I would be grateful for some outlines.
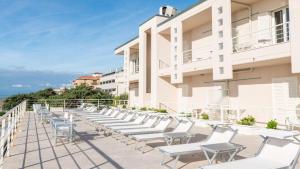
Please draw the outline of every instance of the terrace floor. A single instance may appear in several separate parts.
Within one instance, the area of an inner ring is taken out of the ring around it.
[[[96,168],[107,169],[155,169],[164,168],[160,166],[160,161],[162,157],[159,151],[155,149],[144,154],[134,149],[134,145],[127,145],[111,137],[106,137],[96,132],[94,128],[83,121],[76,122],[77,126],[76,129],[77,137],[76,141],[72,143],[66,142],[58,142],[56,146],[55,146],[51,136],[51,129],[49,124],[42,124],[37,120],[37,116],[33,112],[28,112],[20,126],[13,146],[10,151],[10,157],[5,158],[4,169],[18,169],[20,168],[33,169],[37,168],[42,169],[78,169],[92,169]],[[232,141],[247,146],[247,149],[239,154],[242,157],[248,157],[253,155],[257,150],[262,140],[259,136],[247,136],[239,135]],[[199,168],[199,166],[208,164],[203,154],[197,154],[192,156],[183,156],[177,164],[178,168],[185,169]],[[203,139],[212,130],[209,128],[196,128],[192,130],[198,135],[191,141],[194,142]],[[157,146],[157,143],[152,143],[151,146]],[[297,165],[296,169],[300,169],[300,165]],[[169,165],[173,165],[171,161]],[[158,144],[163,145],[163,143],[159,143]]]

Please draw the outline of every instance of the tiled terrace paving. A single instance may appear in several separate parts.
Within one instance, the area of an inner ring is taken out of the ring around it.
[[[19,130],[14,141],[14,145],[11,149],[10,157],[5,158],[4,169],[16,169],[20,168],[33,169],[37,168],[44,169],[54,169],[58,168],[65,169],[77,169],[75,168],[90,169],[94,168],[109,169],[121,168],[130,169],[156,169],[163,168],[160,166],[161,154],[155,149],[147,153],[143,154],[141,152],[134,150],[134,145],[127,146],[111,137],[105,137],[102,135],[97,133],[93,127],[82,121],[77,121],[76,133],[78,137],[74,143],[64,142],[65,143],[59,142],[55,147],[54,142],[51,138],[51,129],[49,124],[42,124],[37,120],[37,116],[32,112],[27,112],[20,125]],[[257,151],[259,143],[263,140],[258,137],[238,135],[233,141],[247,146],[248,148],[239,155],[245,157],[253,155]],[[196,168],[201,165],[207,164],[203,154],[199,154],[192,156],[183,156],[177,166],[183,169]],[[204,138],[210,132],[210,128],[195,128],[193,132],[199,133],[193,142]],[[300,169],[300,164],[296,167]]]

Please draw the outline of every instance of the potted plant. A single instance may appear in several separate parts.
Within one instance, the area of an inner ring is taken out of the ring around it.
[[[250,126],[254,125],[256,121],[254,117],[249,115],[248,116],[243,118],[239,121],[237,123],[241,125],[246,125]]]
[[[278,123],[275,119],[274,120],[270,120],[267,124],[267,127],[265,128],[272,129],[277,129]]]

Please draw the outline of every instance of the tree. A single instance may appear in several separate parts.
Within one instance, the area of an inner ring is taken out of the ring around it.
[[[75,88],[69,89],[66,90],[66,91],[59,95],[51,88],[44,89],[33,93],[25,94],[20,94],[16,95],[6,98],[3,105],[3,109],[5,110],[9,110],[19,104],[24,100],[29,100],[30,102],[29,104],[35,103],[38,101],[43,101],[44,99],[48,99],[47,102],[51,105],[60,105],[62,104],[61,100],[63,99],[68,100],[72,100],[69,104],[76,105],[80,104],[80,100],[75,100],[78,99],[113,99],[113,97],[111,94],[100,89],[93,89],[92,87],[84,85],[80,85]],[[104,103],[110,104],[113,102],[109,101],[108,101]]]

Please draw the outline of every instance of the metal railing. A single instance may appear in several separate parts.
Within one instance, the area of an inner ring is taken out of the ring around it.
[[[18,128],[22,117],[24,117],[24,115],[26,111],[26,107],[27,101],[23,101],[23,102],[19,104],[10,110],[6,112],[3,116],[0,117],[1,123],[1,130],[0,149],[0,168],[3,168],[4,158],[5,156],[9,156],[10,154],[10,149],[13,144],[13,141]]]
[[[211,59],[212,55],[212,45],[204,45],[197,48],[195,48],[183,51],[183,64],[185,64],[195,62]]]
[[[63,111],[66,109],[70,109],[79,107],[82,103],[90,104],[98,107],[98,108],[102,106],[116,106],[127,107],[128,103],[128,100],[124,100],[108,99],[41,99],[39,100],[28,100],[27,108],[28,110],[32,110],[32,105],[35,104],[40,104],[44,105],[48,104],[51,109],[55,111],[56,110],[60,111],[59,110]]]
[[[289,22],[287,22],[275,26],[260,30],[250,33],[233,37],[232,41],[233,43],[233,52],[239,52],[254,49],[268,46],[289,41]]]
[[[170,66],[170,64],[165,62],[166,61],[159,60],[159,69],[163,69],[171,67]]]
[[[139,73],[139,65],[135,65],[137,66],[134,66],[130,72],[132,72],[129,74],[134,75]]]

